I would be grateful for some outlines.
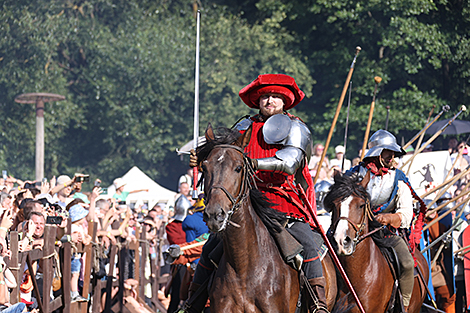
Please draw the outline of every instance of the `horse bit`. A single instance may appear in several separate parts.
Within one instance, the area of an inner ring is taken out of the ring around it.
[[[373,221],[373,214],[371,208],[370,201],[366,200],[365,204],[361,205],[364,209],[363,217],[360,223],[356,224],[347,217],[341,216],[338,219],[335,223],[332,229],[335,233],[338,223],[342,220],[346,220],[354,229],[356,233],[355,238],[353,238],[353,252],[355,251],[356,245],[369,236],[378,231],[382,229],[381,227],[375,229],[363,235],[359,235],[363,232],[366,225],[366,218]]]

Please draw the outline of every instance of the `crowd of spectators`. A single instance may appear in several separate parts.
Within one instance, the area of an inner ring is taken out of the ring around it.
[[[80,244],[89,245],[92,241],[88,228],[90,221],[97,227],[97,235],[94,240],[98,244],[102,258],[100,262],[100,273],[95,273],[101,279],[107,275],[110,247],[117,244],[121,246],[140,241],[136,236],[136,228],[140,226],[148,243],[150,262],[155,262],[161,276],[170,276],[175,269],[164,261],[162,252],[166,250],[170,244],[181,243],[192,240],[208,231],[202,219],[203,201],[195,201],[189,196],[191,181],[181,181],[175,200],[185,200],[187,206],[176,215],[173,207],[162,207],[162,204],[156,204],[150,210],[145,203],[131,209],[125,202],[130,193],[145,192],[149,190],[125,190],[126,181],[119,177],[113,182],[117,193],[108,196],[104,195],[99,180],[95,181],[91,192],[82,192],[82,184],[89,182],[89,175],[75,174],[72,178],[66,175],[62,175],[49,181],[23,181],[10,176],[0,177],[0,212],[1,216],[0,237],[0,312],[38,312],[38,304],[31,280],[33,274],[38,282],[39,294],[43,295],[41,281],[43,274],[41,260],[33,262],[31,269],[26,266],[19,285],[21,302],[11,305],[10,300],[10,292],[18,285],[4,259],[10,259],[12,253],[10,244],[12,232],[18,232],[18,252],[24,252],[36,249],[43,249],[45,225],[55,225],[55,246],[60,247],[69,241],[74,248]],[[71,266],[70,289],[72,302],[86,302],[90,300],[88,295],[82,294],[85,264],[86,260],[85,255],[72,248]],[[124,273],[115,272],[115,277],[122,274],[126,281],[125,286],[132,288],[138,283],[134,280],[135,261],[135,250],[127,250],[126,269]],[[152,295],[151,288],[159,288],[159,296],[165,294],[165,284],[145,289],[146,303],[152,305]],[[50,301],[62,293],[61,285],[53,283]],[[176,285],[166,287],[168,297],[162,296],[160,300],[168,305],[170,301],[170,289],[177,290]],[[150,265],[146,264],[145,275],[148,279],[152,275]],[[173,307],[177,308],[180,304],[179,295],[173,302]],[[105,305],[105,293],[101,300],[101,311]],[[166,229],[173,227],[173,232],[167,236]],[[118,291],[115,287],[112,291],[113,297]],[[66,235],[66,229],[70,229],[70,235]],[[59,279],[54,273],[54,282]],[[142,312],[143,307],[136,302]]]

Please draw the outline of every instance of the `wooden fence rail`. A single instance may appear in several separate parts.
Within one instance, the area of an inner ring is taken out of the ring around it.
[[[120,237],[116,238],[117,245],[111,244],[109,251],[109,268],[107,273],[106,280],[99,279],[94,275],[94,262],[98,239],[96,223],[90,222],[88,226],[88,232],[92,239],[92,243],[85,245],[80,244],[73,248],[79,253],[85,253],[85,263],[82,294],[89,302],[71,302],[71,270],[72,242],[64,242],[60,248],[55,245],[57,230],[57,226],[46,224],[44,231],[44,245],[42,250],[38,249],[23,252],[19,252],[19,235],[17,231],[10,232],[10,249],[12,253],[8,265],[18,285],[10,292],[10,301],[13,305],[21,300],[20,288],[26,266],[29,270],[33,285],[33,293],[37,301],[40,312],[49,313],[59,310],[64,313],[109,312],[124,312],[135,313],[134,309],[126,307],[125,296],[125,275],[129,262],[134,262],[133,278],[138,282],[136,293],[136,300],[148,311],[166,313],[165,307],[158,299],[159,285],[166,283],[166,277],[160,277],[160,271],[161,239],[156,247],[157,258],[153,260],[149,250],[149,244],[141,227],[137,227],[135,235],[138,240],[130,243]],[[61,274],[61,295],[51,300],[52,286],[56,266]],[[32,270],[36,263],[41,264],[42,272],[42,296],[36,278],[36,272]],[[151,301],[153,309],[145,303],[145,287],[150,284],[152,292]],[[106,291],[106,298],[103,310],[101,312],[102,290]],[[71,223],[70,218],[65,231],[66,236],[71,234]],[[118,279],[115,279],[115,265],[118,269]],[[130,259],[129,254],[133,250],[134,260]],[[117,229],[120,224],[115,224],[112,229]]]

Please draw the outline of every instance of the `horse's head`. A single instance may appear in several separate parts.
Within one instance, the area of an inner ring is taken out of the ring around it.
[[[369,171],[364,179],[359,183],[357,176],[350,176],[339,174],[335,176],[335,184],[330,187],[330,191],[324,199],[324,204],[326,208],[332,212],[332,223],[331,229],[335,240],[337,244],[337,253],[341,255],[351,255],[354,251],[359,237],[367,228],[370,201],[370,197],[366,191],[366,187],[370,179]]]
[[[251,134],[251,127],[243,134],[233,141],[234,136],[239,134],[226,129],[227,134],[221,137],[216,137],[210,124],[205,132],[206,144],[198,152],[198,156],[203,171],[204,179],[204,188],[206,196],[206,205],[204,215],[204,219],[209,229],[213,232],[222,232],[230,221],[231,216],[248,196],[247,175],[248,168],[251,168],[251,163],[244,154],[244,147],[248,144]]]

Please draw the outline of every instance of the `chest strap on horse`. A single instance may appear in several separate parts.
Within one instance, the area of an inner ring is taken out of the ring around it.
[[[209,283],[213,276],[214,275],[210,275],[200,286],[197,286],[197,290],[195,287],[194,293],[189,297],[184,304],[183,308],[178,311],[178,313],[199,313],[203,311],[209,297],[208,287]],[[192,286],[195,286],[195,283],[191,283]]]

